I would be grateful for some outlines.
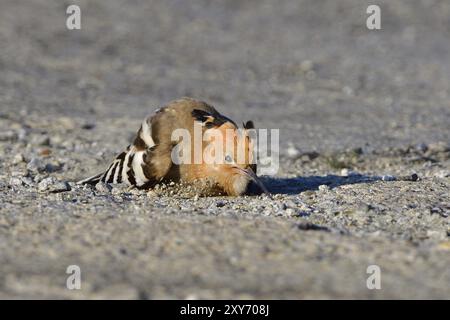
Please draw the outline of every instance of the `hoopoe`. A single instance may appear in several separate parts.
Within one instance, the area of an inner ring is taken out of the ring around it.
[[[221,114],[213,107],[204,102],[188,98],[183,98],[171,102],[157,110],[143,121],[132,144],[123,152],[118,155],[105,172],[80,181],[79,184],[95,184],[99,182],[112,183],[124,183],[142,189],[148,189],[162,182],[185,182],[194,184],[207,182],[210,187],[208,194],[239,196],[245,193],[252,180],[264,193],[269,193],[261,181],[256,175],[256,163],[253,156],[253,141],[250,137],[249,130],[255,128],[252,121],[245,122],[243,129],[239,129],[233,121]],[[191,136],[173,141],[174,131],[182,129]],[[201,149],[195,147],[195,139],[199,132],[201,136]],[[185,162],[174,159],[177,154],[182,156]],[[206,153],[212,157],[207,161]],[[212,138],[205,143],[205,137]],[[210,148],[214,142],[216,147]]]

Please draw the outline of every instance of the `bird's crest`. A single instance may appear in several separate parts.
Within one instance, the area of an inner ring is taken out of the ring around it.
[[[195,120],[204,124],[206,128],[208,128],[219,127],[228,122],[232,124],[236,127],[237,127],[235,123],[230,119],[224,116],[219,113],[214,109],[215,112],[211,112],[211,113],[207,111],[198,109],[194,109],[191,113]]]

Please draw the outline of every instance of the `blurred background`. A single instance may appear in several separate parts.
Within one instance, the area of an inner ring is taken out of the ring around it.
[[[330,1],[296,0],[165,1],[97,1],[3,0],[0,4],[0,102],[2,110],[22,110],[39,114],[90,118],[94,121],[121,118],[140,119],[164,103],[182,96],[190,96],[208,101],[236,120],[254,119],[258,127],[282,128],[283,142],[290,141],[302,149],[338,149],[369,144],[374,147],[450,139],[450,111],[449,100],[450,58],[450,2],[443,0],[413,0],[375,1],[381,8],[381,30],[366,29],[367,8],[373,1],[349,0]],[[66,25],[66,9],[71,3],[81,7],[81,30],[67,30]]]

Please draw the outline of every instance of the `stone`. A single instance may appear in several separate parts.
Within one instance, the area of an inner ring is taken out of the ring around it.
[[[38,190],[42,192],[47,191],[45,192],[57,193],[61,192],[70,191],[71,190],[70,186],[67,182],[58,180],[53,177],[48,177],[39,182],[38,186]]]
[[[13,161],[13,164],[17,164],[21,163],[25,161],[23,154],[19,153],[17,154],[13,157],[12,163]]]
[[[33,157],[28,163],[27,165],[27,169],[33,172],[40,172],[45,171],[46,166],[41,159]]]
[[[96,184],[95,189],[100,192],[103,193],[110,193],[112,189],[111,185],[106,183],[100,182]]]
[[[24,183],[22,183],[22,179],[18,177],[12,177],[11,179],[10,177],[9,184],[12,186],[20,186]]]

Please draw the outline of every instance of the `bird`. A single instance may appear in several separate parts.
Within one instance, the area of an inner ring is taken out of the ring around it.
[[[270,193],[256,174],[256,163],[254,153],[254,140],[251,136],[250,131],[255,129],[253,121],[243,122],[243,128],[239,128],[234,121],[220,113],[211,105],[186,96],[168,103],[144,119],[132,143],[112,161],[106,171],[78,182],[78,184],[88,184],[95,185],[100,182],[107,183],[124,183],[139,189],[151,189],[160,183],[177,183],[181,182],[196,185],[207,186],[207,194],[212,195],[240,196],[248,192],[249,186],[252,181],[266,194]],[[200,147],[196,145],[199,132],[201,141]],[[174,133],[182,134],[174,139]]]

